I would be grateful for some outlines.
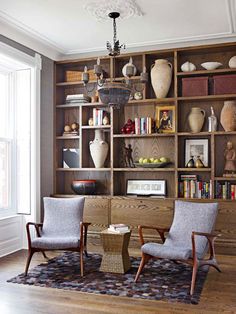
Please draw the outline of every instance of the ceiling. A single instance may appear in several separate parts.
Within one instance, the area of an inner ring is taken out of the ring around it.
[[[97,20],[96,15],[106,16],[107,12],[120,9],[121,17],[117,20],[118,36],[121,43],[126,43],[127,51],[142,50],[150,50],[162,46],[185,45],[199,41],[205,41],[214,40],[219,42],[219,40],[232,41],[236,40],[236,0],[133,0],[48,0],[0,0],[0,28],[3,35],[19,42],[51,58],[56,59],[68,58],[96,53],[106,53],[104,49],[107,40],[112,41],[112,21],[108,18]]]

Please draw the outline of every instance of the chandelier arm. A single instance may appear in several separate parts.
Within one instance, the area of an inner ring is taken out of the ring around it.
[[[138,84],[134,84],[134,88],[136,92],[143,92],[144,88],[145,88],[145,84],[143,83],[136,83]],[[142,86],[141,87],[139,90],[138,86]]]
[[[95,87],[96,87],[96,83],[93,83],[92,88],[90,89],[88,89],[88,84],[84,84],[85,89],[87,94],[93,91],[94,91]]]

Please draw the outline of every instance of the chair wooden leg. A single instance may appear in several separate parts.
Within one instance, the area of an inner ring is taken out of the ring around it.
[[[151,257],[152,256],[142,253],[142,259],[140,263],[139,268],[138,270],[135,278],[135,281],[136,283],[145,265],[149,260]]]
[[[195,286],[197,272],[198,268],[198,264],[196,260],[193,265],[192,278],[191,284],[190,295],[193,295]]]
[[[41,252],[46,260],[47,258],[48,260],[48,258],[45,253],[46,252],[42,251]]]
[[[34,250],[29,250],[28,255],[26,266],[25,271],[25,276],[27,276],[28,270],[32,257],[35,252]]]
[[[82,278],[84,274],[83,271],[83,250],[81,250],[80,253],[80,264],[81,276]]]

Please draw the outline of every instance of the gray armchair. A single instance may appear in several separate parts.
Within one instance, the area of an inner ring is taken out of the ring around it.
[[[138,271],[136,275],[135,282],[137,281],[146,263],[152,258],[171,259],[169,260],[181,261],[193,265],[192,279],[190,292],[191,296],[194,292],[196,277],[198,267],[205,265],[210,265],[220,271],[215,256],[214,245],[214,241],[219,235],[212,233],[215,223],[218,211],[218,203],[202,203],[179,201],[175,201],[175,208],[174,217],[171,228],[162,228],[146,226],[139,226],[139,233],[142,246],[141,248],[142,258]],[[163,243],[164,244],[152,243],[144,243],[142,228],[155,229],[159,234]],[[209,247],[210,251],[210,255],[208,259],[204,259]],[[168,232],[166,239],[164,234]]]
[[[52,250],[65,250],[76,251],[80,253],[80,260],[81,276],[83,276],[83,251],[87,255],[86,247],[87,237],[87,231],[89,223],[83,223],[84,197],[71,199],[54,198],[44,197],[44,220],[43,224],[31,223],[30,221],[26,226],[28,241],[28,257],[25,270],[25,275],[27,275],[30,262],[34,253],[37,252],[42,252],[42,253],[46,259],[45,251]],[[37,237],[31,240],[30,229],[30,225],[35,227]]]

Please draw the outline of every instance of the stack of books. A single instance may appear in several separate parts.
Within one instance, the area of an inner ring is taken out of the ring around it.
[[[179,197],[186,198],[210,199],[212,200],[213,196],[212,179],[208,182],[199,180],[197,175],[193,175],[183,174],[185,175],[180,175],[179,188]]]
[[[233,184],[228,181],[222,182],[216,181],[215,184],[215,198],[220,199],[227,199],[236,200],[236,184]]]
[[[91,102],[91,97],[87,95],[83,94],[74,94],[72,95],[67,95],[66,98],[66,102],[67,104],[78,103],[87,103]]]
[[[108,116],[108,112],[103,109],[99,109],[95,108],[93,110],[93,125],[97,125],[98,126],[103,125],[103,118],[106,116]]]
[[[128,226],[124,224],[111,224],[108,229],[108,231],[118,233],[125,233],[130,231],[129,226]]]
[[[142,117],[140,118],[135,118],[135,134],[150,134],[152,133],[153,119],[150,117]]]

